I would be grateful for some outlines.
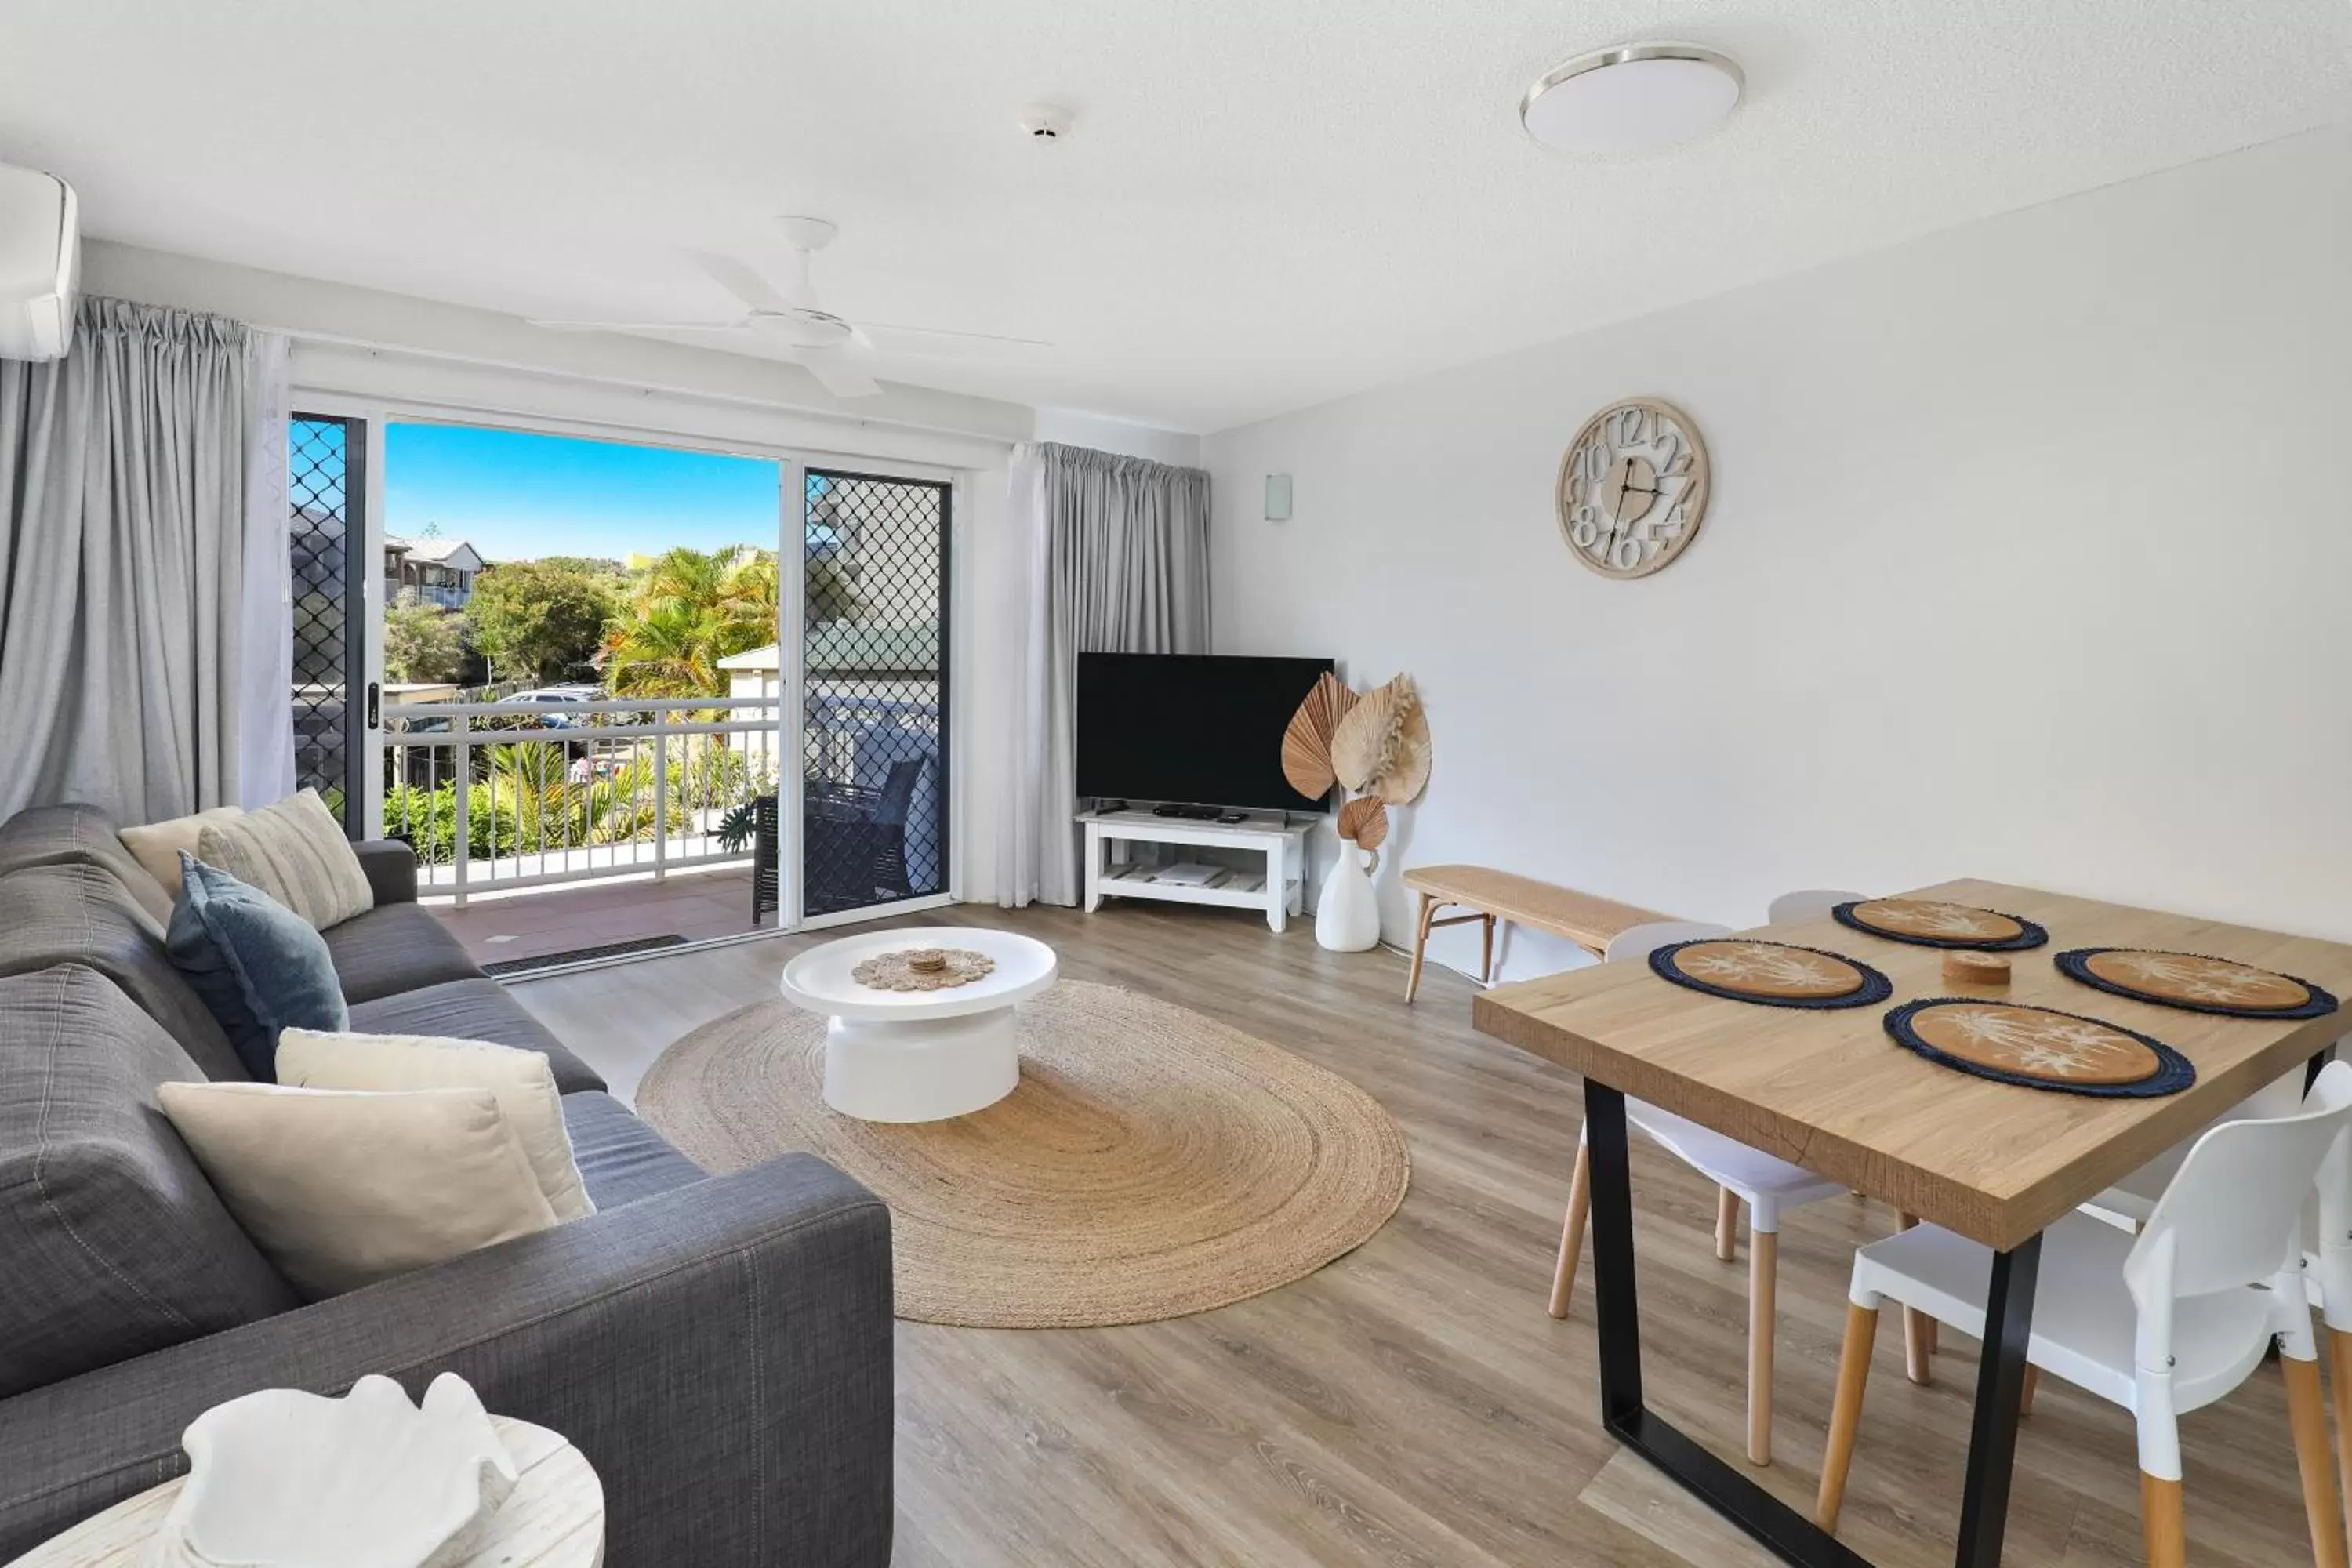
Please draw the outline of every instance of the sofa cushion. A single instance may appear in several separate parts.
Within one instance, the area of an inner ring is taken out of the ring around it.
[[[203,863],[183,851],[183,890],[166,936],[166,952],[217,1018],[250,1076],[267,1084],[275,1079],[274,1058],[280,1032],[289,1026],[333,1031],[346,1027],[348,1013],[325,942],[301,915],[224,870]]]
[[[165,954],[163,937],[118,879],[92,865],[58,864],[35,867],[0,877],[0,976],[26,973],[66,963],[82,963],[102,973],[163,1029],[212,1080],[244,1080],[248,1076],[216,1019]]]
[[[354,1005],[457,979],[482,977],[482,973],[459,941],[427,910],[412,902],[376,907],[323,931],[345,998]]]
[[[176,882],[159,882],[118,837],[113,820],[100,808],[82,803],[28,808],[0,826],[0,876],[32,866],[71,864],[94,866],[121,880],[139,906],[156,921],[158,931],[169,921]]]
[[[484,1040],[541,1052],[547,1056],[558,1089],[567,1096],[581,1090],[604,1090],[605,1082],[569,1050],[496,981],[478,976],[355,1004],[351,1008],[350,1028],[363,1033],[430,1036]]]
[[[705,1179],[708,1173],[611,1095],[597,1090],[566,1094],[562,1102],[575,1159],[592,1200],[602,1212]]]
[[[234,818],[205,824],[199,836],[195,855],[263,891],[322,931],[373,907],[373,888],[341,823],[314,788],[306,788],[288,798]]]
[[[158,1025],[102,975],[85,965],[65,964],[0,979],[0,1397],[289,1310],[298,1299],[236,1226],[157,1106],[157,1085],[168,1081],[201,1081],[205,1076]]]
[[[119,829],[119,841],[152,879],[176,900],[181,878],[179,858],[181,852],[197,853],[202,831],[209,824],[233,820],[243,814],[240,806],[215,807],[152,823],[124,826]]]

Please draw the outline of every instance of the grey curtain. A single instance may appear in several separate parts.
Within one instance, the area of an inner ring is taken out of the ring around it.
[[[30,805],[78,799],[101,805],[125,822],[142,823],[240,800],[238,769],[249,405],[247,328],[219,318],[89,297],[81,301],[72,350],[63,361],[40,364],[0,361],[0,820]]]
[[[1007,778],[1006,830],[999,836],[1000,904],[1076,903],[1082,887],[1074,810],[1076,659],[1080,651],[1206,653],[1210,643],[1209,477],[1205,472],[1083,448],[1045,444],[1017,454],[1013,479],[1013,521],[1030,531],[1030,566],[1025,616],[1031,629],[1021,710],[1015,716],[1015,753]]]

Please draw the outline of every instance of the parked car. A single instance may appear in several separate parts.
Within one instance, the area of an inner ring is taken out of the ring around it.
[[[499,700],[508,703],[527,703],[542,705],[554,709],[569,710],[581,703],[604,700],[605,693],[599,687],[584,684],[568,684],[535,689],[515,693]],[[567,710],[548,712],[540,720],[543,727],[560,729],[576,728],[595,722],[599,716],[577,714]]]

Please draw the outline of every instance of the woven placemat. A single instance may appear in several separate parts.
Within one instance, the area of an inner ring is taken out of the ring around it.
[[[2296,1020],[2321,1016],[2338,1011],[2338,1000],[2323,987],[2298,978],[2220,958],[2153,950],[2084,948],[2054,954],[2053,964],[2070,978],[2108,994],[2191,1012],[2239,1017]],[[2259,1005],[2264,998],[2278,998],[2282,1005]]]
[[[890,1207],[898,1317],[929,1322],[1005,1329],[1143,1323],[1219,1307],[1298,1279],[1372,1237],[1403,1200],[1410,1176],[1403,1132],[1369,1093],[1296,1054],[1179,1005],[1103,984],[1064,980],[1016,1012],[1021,1082],[1004,1100],[968,1116],[914,1125],[861,1121],[832,1110],[822,1100],[826,1020],[776,999],[739,1011],[689,1034],[658,1058],[635,1097],[646,1120],[705,1168],[726,1173],[794,1150],[817,1153],[879,1195]]]
[[[2029,1005],[1938,996],[1907,1003],[1888,1011],[1882,1022],[1895,1042],[1942,1066],[1969,1075],[2021,1087],[2095,1097],[2147,1098],[2179,1093],[2196,1082],[2195,1067],[2174,1047],[2108,1021]]]
[[[1892,996],[1892,984],[1883,973],[1851,957],[1814,948],[1740,939],[1703,939],[1662,946],[1650,953],[1650,964],[1654,973],[1673,984],[1708,994],[1761,1005],[1816,1009],[1846,1008],[1881,1004]]]
[[[1937,948],[2006,951],[2031,949],[2048,942],[2048,931],[2039,924],[2011,913],[1939,900],[1890,899],[1853,900],[1832,907],[1832,918],[1849,928],[1896,942]]]

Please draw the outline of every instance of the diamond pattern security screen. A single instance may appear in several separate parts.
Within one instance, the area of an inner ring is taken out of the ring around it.
[[[811,468],[806,476],[805,526],[803,913],[811,917],[948,891],[948,602],[951,487],[942,484]]]
[[[365,598],[353,574],[359,568],[363,533],[359,514],[365,442],[362,421],[298,415],[289,421],[289,549],[292,586],[292,699],[297,786],[315,788],[349,830],[356,832],[358,752],[352,739],[352,668],[364,654],[359,617]]]

